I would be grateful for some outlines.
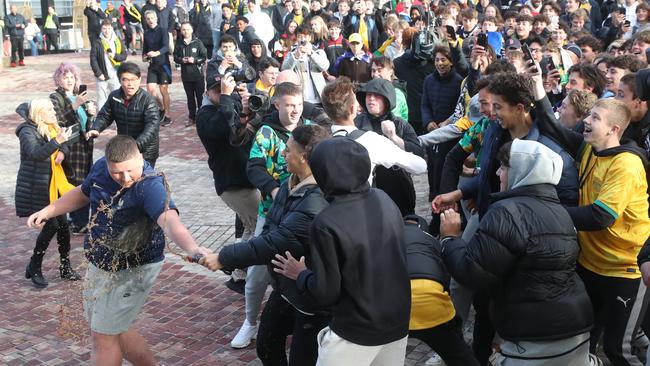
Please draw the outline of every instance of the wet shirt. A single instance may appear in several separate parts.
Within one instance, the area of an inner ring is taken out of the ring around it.
[[[163,260],[165,241],[163,229],[157,224],[157,218],[169,208],[176,208],[167,193],[163,176],[155,172],[149,163],[145,162],[142,178],[125,190],[111,178],[105,158],[101,158],[94,165],[81,186],[81,190],[90,200],[91,215],[89,232],[84,241],[84,249],[87,259],[100,269],[113,272]]]

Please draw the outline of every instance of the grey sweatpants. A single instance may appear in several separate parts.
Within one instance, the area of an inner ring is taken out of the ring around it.
[[[257,265],[248,267],[246,278],[245,291],[245,304],[246,318],[249,324],[256,324],[258,315],[259,315],[262,302],[267,288],[271,280],[267,265]],[[256,226],[254,232],[254,236],[258,236],[261,234],[265,221],[265,217],[258,217]]]

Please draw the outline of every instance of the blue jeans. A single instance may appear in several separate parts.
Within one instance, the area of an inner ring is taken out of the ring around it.
[[[32,39],[33,40],[28,40],[29,43],[31,48],[31,56],[38,56],[38,51],[36,42]]]
[[[220,40],[221,36],[221,32],[216,30],[212,30],[212,36],[214,48],[212,49],[218,49],[218,47]],[[208,58],[212,58],[213,55],[208,55],[207,54]],[[217,51],[213,51],[214,54]]]

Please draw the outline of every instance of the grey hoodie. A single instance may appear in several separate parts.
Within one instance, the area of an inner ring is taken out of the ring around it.
[[[508,171],[508,182],[507,189],[510,190],[520,187],[541,184],[548,184],[557,185],[562,175],[563,163],[561,156],[539,142],[527,140],[516,139],[512,142],[510,154],[510,159]]]

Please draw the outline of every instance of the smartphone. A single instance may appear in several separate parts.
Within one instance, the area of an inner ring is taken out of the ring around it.
[[[446,28],[447,34],[451,36],[452,38],[452,39],[456,40],[456,34],[455,30],[453,26],[447,25]]]
[[[66,128],[67,131],[70,131],[70,135],[68,139],[68,142],[73,143],[77,141],[80,135],[81,125],[78,123]]]
[[[81,94],[87,91],[87,85],[85,84],[81,84],[79,87],[79,94]]]
[[[557,69],[557,67],[554,62],[552,57],[551,56],[547,56],[547,63],[546,63],[548,71],[553,71],[551,70]]]
[[[527,44],[523,44],[522,47],[522,51],[524,55],[524,58],[526,61],[531,60],[532,62],[533,58],[532,53],[529,48]]]
[[[477,37],[477,45],[486,48],[488,44],[487,35],[484,33],[480,33]]]
[[[624,23],[624,26],[629,27],[631,24],[632,23],[628,20],[627,19]]]

